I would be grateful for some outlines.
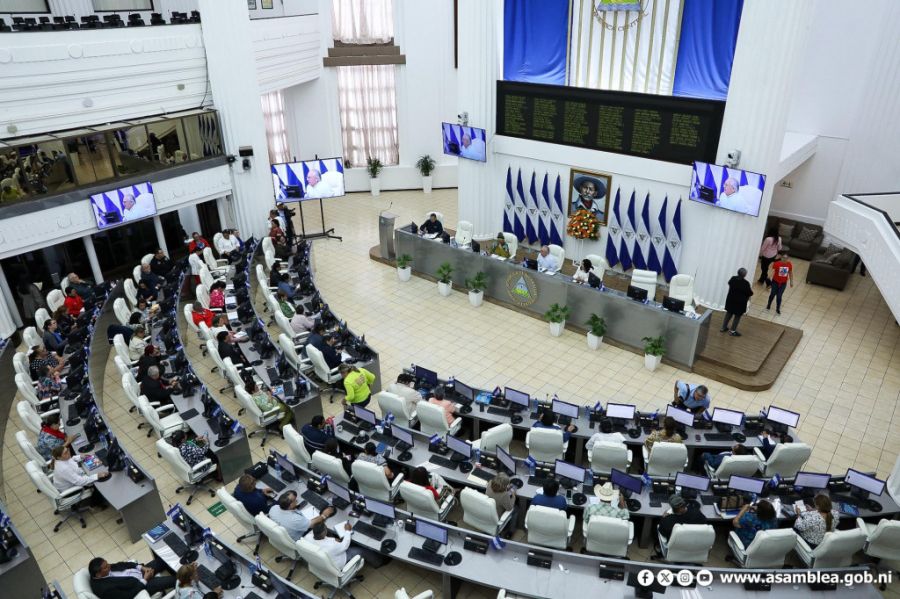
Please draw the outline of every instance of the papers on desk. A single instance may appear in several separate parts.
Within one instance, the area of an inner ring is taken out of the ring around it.
[[[593,496],[588,496],[588,504],[591,505],[595,505],[599,504],[600,500],[596,495],[591,495]]]
[[[350,354],[343,350],[341,350],[341,360],[342,362],[346,362],[353,361],[353,357]]]
[[[238,320],[238,313],[235,311],[228,311],[227,314],[229,321],[233,321]]]
[[[491,257],[495,259],[500,261],[504,261],[508,259],[504,257],[499,255],[491,255]]]
[[[352,530],[345,530],[345,526],[350,521],[346,520],[333,524],[332,531],[342,538],[347,535],[350,535],[352,532]]]
[[[470,473],[467,478],[467,481],[482,488],[486,488],[488,482]],[[474,469],[471,471],[474,472]]]
[[[226,291],[233,291],[234,289],[234,284],[230,282],[228,283],[226,283],[226,288],[225,286]]]
[[[430,233],[426,234],[423,234],[422,237],[426,239],[435,239],[439,236],[438,235],[437,233]]]
[[[778,438],[771,435],[768,438],[770,444],[773,445],[778,445]],[[761,435],[757,435],[758,440],[759,438],[760,443],[764,443],[764,439],[767,438],[760,434]]]
[[[310,520],[315,518],[320,515],[319,511],[311,505],[307,505],[300,509],[301,514]]]

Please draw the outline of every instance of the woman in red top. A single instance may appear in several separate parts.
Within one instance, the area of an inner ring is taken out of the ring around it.
[[[69,315],[76,318],[82,311],[84,304],[82,299],[74,288],[70,286],[66,290],[67,296],[64,302],[64,304]]]
[[[438,501],[440,496],[437,490],[432,484],[429,473],[426,468],[421,466],[417,467],[410,473],[409,482],[419,485],[432,492],[435,501]]]
[[[209,304],[211,309],[213,308],[224,309],[225,303],[225,295],[224,293],[226,285],[223,281],[216,281],[211,287],[209,291]]]
[[[192,309],[192,320],[195,325],[199,326],[200,322],[205,322],[208,327],[212,327],[214,314],[211,310],[204,308],[200,302],[194,302]]]
[[[782,252],[775,256],[775,261],[772,265],[772,282],[770,294],[766,309],[770,310],[773,299],[776,299],[776,313],[780,315],[781,311],[782,296],[789,281],[792,288],[793,284],[792,264]]]
[[[192,232],[192,240],[188,246],[188,252],[192,253],[198,248],[202,250],[207,247],[211,247],[209,242],[204,238],[197,232]]]

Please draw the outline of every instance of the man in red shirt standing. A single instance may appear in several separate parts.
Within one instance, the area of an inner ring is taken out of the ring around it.
[[[793,287],[793,283],[792,264],[784,253],[780,253],[775,257],[775,261],[772,265],[772,285],[766,309],[770,310],[773,299],[776,299],[776,313],[780,315],[780,311],[783,293],[788,283]]]

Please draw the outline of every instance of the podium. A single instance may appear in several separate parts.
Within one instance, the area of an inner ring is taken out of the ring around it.
[[[379,215],[379,228],[380,254],[383,259],[396,260],[396,255],[394,243],[394,225],[397,215],[389,212],[384,212]]]

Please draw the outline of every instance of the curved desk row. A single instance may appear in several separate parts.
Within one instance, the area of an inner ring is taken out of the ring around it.
[[[24,597],[40,597],[42,590],[48,585],[29,546],[10,520],[3,526],[4,516],[8,516],[8,511],[5,505],[0,500],[0,589],[16,589]]]

